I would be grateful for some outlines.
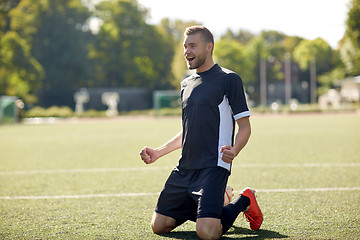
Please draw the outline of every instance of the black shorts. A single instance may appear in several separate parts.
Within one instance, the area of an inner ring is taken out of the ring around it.
[[[155,211],[160,214],[171,217],[178,220],[187,220],[196,221],[197,218],[202,218],[207,217],[220,219],[221,217],[224,200],[224,193],[229,175],[229,171],[220,167],[213,167],[215,168],[196,169],[192,170],[174,169],[168,179],[159,197]]]

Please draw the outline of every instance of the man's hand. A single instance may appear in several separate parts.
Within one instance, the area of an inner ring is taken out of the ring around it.
[[[140,154],[141,158],[146,164],[150,164],[156,161],[159,157],[158,152],[156,150],[146,147],[145,147],[141,150]]]
[[[222,153],[222,157],[221,157],[223,161],[227,163],[231,163],[236,156],[236,153],[234,148],[230,145],[224,145],[226,146],[222,146],[220,150],[220,153]]]

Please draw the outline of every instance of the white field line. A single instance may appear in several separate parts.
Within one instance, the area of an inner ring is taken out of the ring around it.
[[[70,199],[93,198],[97,198],[130,197],[153,196],[159,195],[159,193],[122,193],[118,194],[99,194],[77,195],[69,195],[47,196],[0,196],[0,200],[31,200],[52,199]],[[340,191],[359,191],[360,187],[346,187],[342,188],[316,188],[294,189],[259,189],[255,192],[269,193],[290,192],[317,192]],[[235,191],[233,192],[237,193],[240,191]]]
[[[86,173],[117,172],[139,171],[164,170],[168,170],[173,168],[175,167],[171,167],[167,166],[165,167],[149,167],[117,168],[101,168],[79,169],[58,169],[36,170],[28,170],[6,171],[0,171],[0,175],[27,175],[44,174],[48,174],[69,173]]]
[[[159,167],[149,166],[147,167],[141,167],[119,168],[101,168],[79,169],[57,169],[35,170],[28,170],[6,171],[0,171],[0,175],[24,175],[47,174],[75,173],[90,173],[113,172],[141,171],[167,170],[171,170],[175,166],[167,166]],[[272,164],[235,164],[232,168],[307,168],[322,167],[326,168],[333,167],[360,167],[360,163],[304,163],[300,164],[292,163],[287,164],[277,163]]]
[[[360,190],[360,187],[339,187],[337,188],[312,188],[294,189],[257,189],[256,192],[263,192],[267,193],[278,192],[320,192],[339,191],[356,191]],[[233,191],[236,192],[241,192],[239,191]]]
[[[90,198],[98,198],[119,197],[130,197],[149,196],[158,195],[161,193],[122,193],[120,194],[98,194],[78,195],[68,195],[48,196],[0,196],[0,200],[28,200],[47,199],[69,199]]]

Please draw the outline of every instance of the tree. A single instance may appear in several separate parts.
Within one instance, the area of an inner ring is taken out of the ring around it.
[[[347,75],[354,76],[360,74],[360,0],[352,0],[352,6],[348,13],[348,18],[346,22],[346,32],[343,38],[340,43],[340,49],[341,59],[344,64]]]
[[[284,49],[285,47],[286,52],[291,53],[293,52],[297,45],[299,45],[299,43],[303,40],[304,40],[303,38],[296,36],[288,36],[286,37],[285,38],[283,43]]]
[[[80,0],[65,0],[61,1],[43,0],[22,0],[17,7],[12,10],[10,14],[11,18],[11,28],[19,33],[19,35],[27,41],[31,47],[31,55],[35,57],[43,67],[45,73],[45,77],[42,82],[42,86],[38,93],[39,101],[39,105],[45,106],[56,105],[73,105],[73,95],[74,91],[85,84],[89,75],[89,64],[87,56],[88,52],[87,48],[91,35],[86,26],[86,22],[89,17],[89,12],[82,4]]]
[[[339,67],[334,69],[328,73],[322,74],[324,75],[319,76],[318,81],[321,85],[318,90],[319,95],[325,94],[329,89],[336,88],[335,84],[336,82],[341,80],[344,79],[345,75],[345,73],[344,68]]]
[[[95,85],[99,86],[118,87],[144,87],[150,90],[158,88],[170,88],[169,79],[171,76],[171,68],[170,66],[173,55],[173,42],[169,40],[166,34],[161,28],[146,24],[147,11],[139,7],[135,0],[115,0],[113,1],[102,1],[96,8],[96,12],[97,16],[103,23],[91,46],[90,55],[95,72]]]
[[[249,42],[255,37],[255,35],[249,31],[241,29],[239,30],[237,34],[233,33],[234,32],[230,29],[227,29],[227,30],[224,35],[221,36],[221,39],[235,40],[245,45]]]
[[[0,2],[0,37],[2,37],[6,32],[10,30],[10,21],[9,12],[19,4],[20,0],[4,0]]]
[[[316,68],[317,74],[322,74],[328,72],[335,67],[336,63],[336,58],[337,56],[334,51],[327,42],[320,38],[313,40],[305,40],[301,41],[299,45],[294,49],[294,59],[299,65],[302,70],[305,71],[309,70],[311,60],[316,60]]]
[[[20,0],[5,0],[0,3],[0,95],[5,95],[18,96],[28,103],[35,103],[36,99],[35,95],[36,91],[41,85],[41,81],[45,75],[42,67],[36,59],[31,55],[29,42],[19,36],[19,34],[11,29],[11,21],[10,12],[19,4]]]
[[[260,35],[252,40],[247,47],[249,52],[252,52],[248,54],[253,57],[253,61],[256,63],[255,70],[255,74],[257,74],[257,82],[260,83],[260,58],[266,59],[266,77],[268,83],[279,81],[284,79],[282,68],[283,63],[284,59],[284,55],[286,51],[283,45],[283,42],[285,38],[285,35],[276,31],[262,31]]]
[[[316,67],[314,68],[316,76],[318,76],[316,79],[317,83],[315,84],[319,86],[317,90],[318,94],[326,93],[326,90],[333,86],[334,81],[338,80],[337,77],[341,76],[341,71],[332,71],[339,63],[339,59],[337,53],[331,48],[329,44],[322,39],[318,38],[314,40],[305,40],[301,41],[299,45],[295,48],[294,53],[294,57],[295,61],[299,64],[301,70],[306,73],[303,81],[307,81],[307,79],[310,79],[310,65],[314,62]]]
[[[286,35],[277,31],[272,30],[270,31],[263,31],[260,33],[260,37],[263,39],[266,44],[270,45],[275,43],[279,43],[283,42],[283,41],[286,37]]]
[[[252,84],[252,88],[251,86],[252,91],[248,91],[248,95],[249,94],[251,99],[259,103],[260,101],[260,59],[265,58],[267,58],[269,55],[266,50],[264,40],[258,36],[254,38],[245,46],[246,55],[248,59],[248,61],[252,63],[251,72],[252,70],[253,75]]]
[[[360,0],[352,0],[352,6],[348,13],[348,18],[346,22],[347,30],[346,29],[346,34],[355,46],[360,47]]]
[[[244,45],[243,45],[237,41],[233,40],[222,39],[217,41],[215,45],[215,49],[214,54],[215,60],[223,67],[227,68],[236,72],[241,76],[245,86],[247,86],[254,81],[254,77],[253,70],[254,66],[252,62],[250,62]]]
[[[355,76],[360,74],[360,48],[357,48],[349,38],[349,37],[345,35],[340,44],[340,50],[341,61],[343,62],[346,73],[349,76]]]
[[[17,33],[13,31],[9,31],[0,39],[0,95],[6,95],[17,96],[23,99],[28,103],[33,103],[36,101],[35,92],[41,84],[41,80],[44,76],[43,69],[37,60],[31,56],[29,46],[24,39],[21,39]]]

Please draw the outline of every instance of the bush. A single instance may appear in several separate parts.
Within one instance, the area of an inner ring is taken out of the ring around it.
[[[92,109],[88,110],[83,112],[84,113],[78,114],[75,113],[75,116],[80,117],[106,117],[106,111],[99,111]]]
[[[63,117],[61,118],[73,117],[74,115],[74,113],[71,108],[65,106],[63,107],[53,106],[47,109],[40,107],[37,106],[28,111],[25,112],[24,117],[28,118],[39,117]]]

